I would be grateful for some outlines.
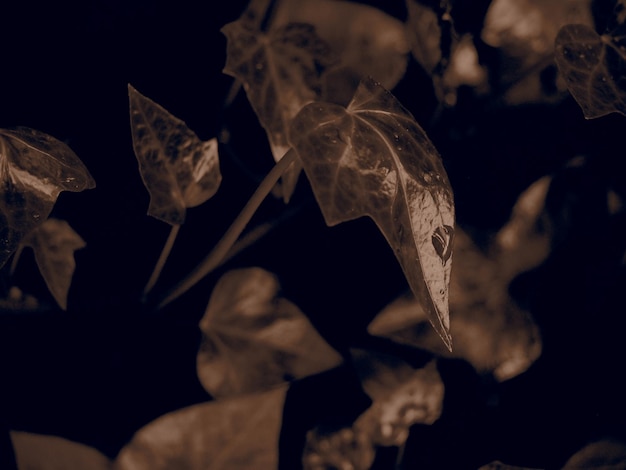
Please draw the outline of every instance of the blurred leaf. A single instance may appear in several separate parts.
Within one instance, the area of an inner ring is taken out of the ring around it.
[[[278,464],[278,445],[283,409],[287,387],[281,387],[263,393],[248,395],[195,405],[166,414],[139,430],[130,442],[120,452],[114,463],[114,470],[167,470],[174,469],[197,470],[223,470],[276,469]]]
[[[440,43],[441,39],[441,30],[437,15],[433,9],[416,0],[406,0],[406,4],[408,16],[407,21],[407,27],[413,56],[428,74],[432,74],[442,58]]]
[[[306,106],[294,120],[290,134],[292,144],[302,162],[327,224],[331,225],[365,216],[371,217],[386,238],[401,265],[410,286],[428,314],[430,321],[447,346],[452,347],[449,332],[448,293],[454,220],[453,194],[444,168],[436,150],[424,132],[412,116],[389,92],[373,81],[366,81],[360,86],[348,108],[328,103],[316,103]]]
[[[622,38],[608,34],[599,35],[589,26],[577,24],[563,26],[556,39],[556,62],[567,83],[568,89],[581,107],[587,119],[600,117],[613,112],[617,112],[626,115],[626,90],[623,85],[623,81],[626,74],[626,53]]]
[[[371,428],[372,442],[377,445],[386,446],[401,446],[406,440],[411,426],[415,424],[432,424],[438,419],[442,412],[444,392],[444,386],[434,360],[422,368],[416,369],[396,357],[367,351],[353,350],[352,353],[356,370],[361,379],[364,390],[373,399],[373,405],[357,420],[356,427]]]
[[[342,362],[341,356],[325,342],[297,306],[279,295],[279,282],[274,275],[260,268],[250,268],[231,271],[224,275],[215,287],[205,314],[200,323],[203,336],[197,363],[200,381],[208,392],[215,397],[220,397],[266,389],[289,380],[298,379],[333,368]]]
[[[586,445],[572,456],[565,464],[562,470],[590,469],[607,470],[623,470],[626,466],[626,443],[620,440],[605,438]]]
[[[490,463],[479,468],[478,470],[541,470],[536,468],[522,467],[510,465],[501,462],[496,460]]]
[[[284,0],[279,3],[275,16],[273,26],[282,26],[291,23],[308,23],[313,25],[317,34],[328,44],[334,54],[338,56],[337,67],[331,68],[331,81],[325,74],[324,79],[326,87],[333,86],[339,74],[337,69],[341,69],[341,74],[353,74],[355,83],[345,101],[339,99],[343,105],[350,100],[360,80],[370,76],[389,89],[393,88],[405,74],[410,50],[410,46],[404,25],[401,21],[374,7],[354,2],[335,0]]]
[[[275,162],[279,161],[289,149],[287,138],[288,127],[292,119],[304,105],[315,100],[321,91],[320,72],[333,61],[327,45],[318,37],[313,26],[301,23],[292,23],[273,30],[266,34],[244,18],[223,26],[222,31],[227,38],[227,59],[224,72],[240,80],[243,84],[250,102],[259,120],[267,132]],[[287,203],[294,191],[301,168],[295,163],[282,177],[282,194]]]
[[[515,304],[508,294],[508,286],[512,278],[517,274],[498,257],[492,258],[476,247],[471,238],[457,226],[454,244],[455,261],[452,269],[450,287],[450,311],[451,329],[455,339],[455,347],[452,353],[442,348],[440,342],[430,329],[423,327],[428,318],[421,309],[421,320],[415,316],[420,304],[413,296],[404,296],[393,302],[377,315],[367,329],[371,334],[390,338],[398,342],[428,350],[444,356],[462,358],[470,362],[480,373],[491,373],[499,381],[504,381],[522,373],[538,358],[541,352],[541,341],[538,328],[528,313]]]
[[[215,138],[203,142],[179,119],[175,117],[158,104],[141,94],[129,84],[129,95],[132,137],[134,149],[143,181],[150,194],[150,202],[148,214],[169,224],[176,225],[184,223],[187,208],[198,206],[206,201],[215,194],[221,182],[217,142]]]
[[[87,169],[73,151],[64,143],[42,132],[32,129],[22,127],[13,129],[0,129],[0,180],[1,188],[0,211],[0,267],[4,264],[26,234],[47,219],[61,191],[78,192],[95,187],[95,183]]]
[[[112,464],[109,459],[95,449],[80,443],[70,441],[61,437],[23,432],[11,431],[11,436],[16,456],[17,463],[20,470],[62,470],[75,469],[104,470],[111,469]]]
[[[50,291],[60,307],[64,310],[67,308],[67,298],[75,268],[74,252],[86,246],[84,241],[70,226],[66,221],[50,218],[28,234],[22,242],[24,246],[30,246],[33,250],[38,267]]]
[[[558,75],[553,73],[554,61],[554,42],[560,27],[570,23],[577,23],[592,26],[591,0],[493,0],[486,15],[484,27],[481,36],[485,43],[497,49],[499,56],[497,69],[490,74],[498,77],[497,87],[502,91],[505,101],[511,105],[532,102],[554,102],[567,95],[565,85]]]
[[[372,400],[372,405],[355,420],[352,426],[339,427],[330,425],[321,425],[308,432],[303,455],[303,465],[305,470],[318,470],[330,468],[350,468],[356,470],[366,470],[371,468],[378,447],[403,446],[408,436],[410,427],[416,424],[433,424],[442,413],[444,386],[434,361],[417,370],[396,357],[354,349],[352,353],[354,366],[362,382],[362,386]]]

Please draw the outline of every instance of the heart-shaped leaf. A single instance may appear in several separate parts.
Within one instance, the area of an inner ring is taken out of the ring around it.
[[[128,84],[133,145],[143,181],[150,194],[150,202],[148,214],[172,225],[179,225],[184,223],[187,208],[198,206],[206,201],[215,194],[221,182],[217,139],[202,141],[184,123],[155,102],[144,96]]]
[[[33,250],[37,264],[47,286],[60,307],[64,310],[67,308],[67,298],[75,268],[74,252],[86,246],[84,241],[71,227],[66,221],[50,218],[28,234],[23,240],[23,246],[30,246]]]
[[[73,151],[64,143],[42,132],[28,128],[21,127],[14,129],[0,129],[0,266],[4,265],[8,258],[18,246],[24,235],[47,219],[61,191],[78,192],[95,187],[95,183],[87,169]]]
[[[175,469],[198,470],[225,470],[276,469],[278,464],[278,447],[286,387],[282,387],[258,394],[246,395],[196,405],[164,415],[138,431],[129,444],[122,449],[114,463],[114,470],[166,470]]]
[[[348,108],[328,103],[315,103],[305,106],[294,120],[290,134],[291,142],[301,160],[327,224],[333,225],[363,216],[370,216],[384,235],[400,263],[411,288],[428,313],[431,322],[447,346],[451,349],[451,338],[449,334],[448,289],[450,274],[454,219],[453,195],[446,173],[436,149],[410,113],[386,90],[372,80],[362,82]]]
[[[606,34],[598,35],[591,27],[580,24],[571,24],[563,27],[558,33],[555,44],[556,48],[555,59],[560,72],[565,78],[569,90],[582,109],[586,119],[596,118],[615,112],[626,115],[626,88],[623,83],[626,72],[626,54],[624,47],[623,35]]]
[[[97,450],[91,447],[56,436],[36,434],[25,432],[12,431],[10,435],[14,448],[18,469],[47,470],[86,469],[93,470],[108,470],[112,467],[110,460]]]
[[[291,120],[304,105],[315,100],[321,89],[320,72],[333,61],[327,46],[316,34],[313,26],[301,23],[291,23],[271,31],[267,34],[260,32],[258,28],[245,19],[241,19],[223,26],[222,31],[227,38],[227,61],[224,68],[224,72],[242,81],[249,101],[267,134],[275,161],[279,161],[289,149],[287,135]],[[287,202],[294,191],[301,168],[298,163],[293,165],[282,178],[282,195]]]
[[[231,271],[224,275],[216,285],[204,316],[200,323],[203,339],[198,356],[198,374],[203,385],[210,394],[216,397],[252,392],[268,388],[292,379],[297,379],[333,368],[342,362],[341,356],[327,344],[296,305],[279,295],[279,283],[274,275],[260,268],[251,268]]]

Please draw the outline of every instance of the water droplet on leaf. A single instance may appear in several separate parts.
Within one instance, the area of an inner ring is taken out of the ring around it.
[[[436,228],[432,236],[432,242],[436,252],[442,260],[444,265],[450,258],[452,254],[452,240],[454,232],[454,228],[448,225],[444,225]]]

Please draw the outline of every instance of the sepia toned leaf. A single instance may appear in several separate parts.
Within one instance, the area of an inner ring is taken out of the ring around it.
[[[555,42],[556,46],[555,59],[559,70],[565,79],[569,90],[582,109],[585,117],[589,119],[600,117],[615,112],[626,115],[626,89],[623,82],[626,72],[626,47],[622,42],[623,37],[617,37],[610,34],[599,35],[589,26],[578,24],[565,25],[560,31]]]
[[[18,468],[25,470],[61,470],[74,469],[107,470],[111,469],[112,463],[107,457],[94,448],[56,436],[36,434],[25,432],[11,431],[10,435],[14,449]]]
[[[416,0],[406,0],[405,2],[407,9],[407,29],[410,40],[412,54],[415,59],[424,69],[427,73],[432,74],[442,58],[441,45],[441,30],[437,15],[433,9]]]
[[[615,438],[604,438],[588,443],[569,458],[561,470],[593,469],[600,470],[618,470],[626,468],[626,442]]]
[[[66,221],[50,218],[28,234],[23,240],[22,244],[33,249],[36,262],[47,286],[57,303],[63,310],[67,310],[67,298],[75,268],[74,252],[86,246],[84,241],[71,227]]]
[[[364,389],[373,401],[372,406],[354,423],[361,428],[370,428],[372,443],[382,446],[401,446],[406,440],[411,426],[415,424],[432,424],[440,417],[443,407],[444,385],[434,361],[421,368],[414,368],[399,358],[385,354],[353,349],[352,354],[355,368],[361,380]]]
[[[335,0],[285,0],[280,2],[275,13],[273,25],[277,27],[291,23],[305,23],[312,24],[320,38],[326,42],[337,57],[336,67],[331,68],[333,80],[337,79],[337,68],[342,69],[344,74],[351,73],[356,77],[355,86],[344,103],[349,102],[360,79],[371,77],[388,89],[392,89],[402,78],[406,71],[410,46],[404,25],[401,21],[372,6],[349,1]],[[325,86],[334,85],[324,75]]]
[[[301,160],[327,224],[331,225],[365,216],[371,217],[384,235],[393,250],[416,297],[421,303],[435,329],[450,349],[448,290],[454,232],[454,210],[452,190],[438,153],[424,132],[409,112],[387,91],[374,81],[364,81],[347,108],[329,103],[316,103],[305,106],[294,120],[291,130],[291,142]]]
[[[116,470],[166,470],[175,469],[198,470],[225,470],[276,469],[278,464],[278,447],[284,402],[287,388],[282,387],[261,393],[230,398],[195,405],[166,414],[140,429],[118,455],[112,467]]]
[[[324,424],[319,425],[308,432],[302,458],[304,470],[318,470],[330,468],[350,468],[356,470],[367,470],[371,468],[376,456],[376,452],[379,447],[402,446],[408,437],[410,427],[416,424],[430,425],[438,419],[442,412],[444,391],[444,385],[433,360],[424,367],[416,369],[397,357],[363,350],[351,350],[353,363],[364,389],[372,400],[372,404],[350,425],[341,426]]]
[[[202,141],[184,123],[155,102],[144,96],[129,84],[128,85],[133,146],[143,181],[150,194],[149,215],[172,225],[179,225],[185,222],[186,209],[197,206],[205,202],[215,194],[221,182],[217,139]]]
[[[431,351],[439,355],[466,359],[479,373],[490,374],[499,382],[508,380],[526,371],[541,354],[542,344],[539,329],[529,313],[518,306],[509,296],[508,287],[511,280],[523,269],[529,269],[531,260],[538,263],[546,257],[545,244],[538,235],[523,240],[517,240],[515,245],[499,248],[489,255],[480,250],[465,231],[457,226],[454,242],[455,261],[451,271],[450,294],[450,312],[451,330],[455,339],[454,352],[444,349],[437,337],[425,325],[429,319],[413,295],[401,296],[380,312],[368,326],[370,334],[389,338],[400,343]],[[415,311],[421,312],[421,322]]]
[[[228,272],[218,282],[214,289],[205,314],[200,323],[203,337],[197,360],[198,375],[205,389],[215,397],[220,397],[263,390],[290,380],[306,377],[335,367],[342,362],[342,358],[319,334],[307,318],[295,304],[280,296],[280,286],[276,276],[260,268],[248,268]]]
[[[250,103],[267,134],[275,161],[279,161],[289,149],[287,138],[288,128],[291,120],[304,105],[315,100],[321,89],[320,72],[334,60],[327,46],[317,35],[312,24],[292,23],[266,33],[260,32],[257,26],[251,23],[244,18],[223,26],[222,31],[227,38],[227,60],[223,71],[242,82]],[[285,201],[289,200],[294,191],[301,168],[297,162],[282,176],[282,194]]]
[[[28,128],[21,127],[13,129],[0,129],[0,266],[4,265],[9,257],[19,245],[23,237],[30,231],[47,219],[61,191],[78,192],[95,187],[95,182],[87,169],[73,151],[64,143],[42,132]]]

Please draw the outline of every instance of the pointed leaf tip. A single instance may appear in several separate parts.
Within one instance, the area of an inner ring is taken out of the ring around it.
[[[450,277],[454,220],[453,193],[440,157],[435,148],[414,118],[390,93],[372,79],[361,83],[347,109],[335,104],[315,102],[305,106],[293,120],[290,133],[291,143],[301,160],[327,224],[331,225],[365,216],[373,219],[393,250],[415,295],[423,304],[432,324],[448,348],[452,347],[449,331],[448,289]]]
[[[132,85],[128,84],[133,145],[143,181],[150,194],[150,203],[148,214],[172,225],[178,225],[184,222],[187,208],[198,206],[212,197],[217,191],[221,182],[217,139],[202,141],[187,126],[183,121],[172,115],[162,107],[137,91]]]

